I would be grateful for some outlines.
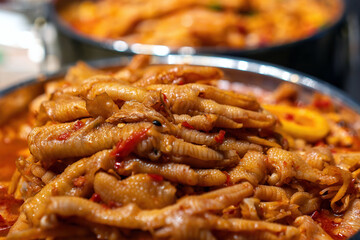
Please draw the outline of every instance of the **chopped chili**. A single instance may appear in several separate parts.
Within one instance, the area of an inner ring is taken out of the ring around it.
[[[149,177],[154,181],[160,182],[163,181],[164,177],[163,179],[163,176],[156,174],[148,174]]]
[[[90,201],[92,201],[97,203],[101,202],[101,198],[99,194],[95,193],[91,196]]]
[[[84,176],[80,176],[76,178],[73,180],[73,185],[76,187],[83,187],[86,181],[86,178]]]
[[[186,121],[185,121],[181,123],[182,126],[189,129],[196,129]]]
[[[57,140],[64,141],[62,140],[66,140],[70,137],[71,133],[70,132],[66,132],[61,134],[57,137]]]
[[[332,104],[330,99],[326,99],[328,98],[324,99],[320,98],[321,99],[316,99],[314,102],[314,106],[319,109],[326,109],[330,107],[331,107]]]
[[[228,173],[229,172],[224,171],[222,171],[226,176],[226,180],[225,184],[226,186],[230,186],[234,184],[232,182],[230,176]]]
[[[168,98],[167,97],[164,93],[162,93],[164,102],[167,103]]]
[[[85,125],[82,121],[78,120],[79,121],[76,121],[73,127],[73,131],[74,129],[75,131],[80,129]]]
[[[311,218],[315,219],[314,220],[318,218],[320,214],[318,211],[314,211],[311,216]]]
[[[340,225],[340,222],[335,221],[336,219],[337,218],[333,215],[327,210],[322,210],[319,212],[320,211],[316,211],[310,216],[312,217],[314,221],[318,222],[319,224],[325,232],[327,232],[333,239],[338,240],[344,240],[345,238],[344,236],[337,234],[336,235],[333,231],[336,227]]]
[[[128,156],[134,149],[138,143],[146,138],[147,134],[146,135],[147,131],[151,128],[147,128],[133,133],[130,137],[125,140],[120,140],[117,144],[115,148],[112,152],[111,155],[121,159],[122,158]]]
[[[293,121],[295,118],[293,114],[291,114],[287,113],[284,117],[285,119],[289,121]]]
[[[216,142],[221,144],[222,143],[224,142],[225,133],[227,133],[223,130],[220,130],[219,134],[214,138]]]

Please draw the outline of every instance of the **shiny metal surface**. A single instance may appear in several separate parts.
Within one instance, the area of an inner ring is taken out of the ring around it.
[[[165,56],[169,54],[185,54],[190,55],[197,54],[220,55],[242,57],[269,62],[301,71],[311,75],[315,76],[343,89],[348,72],[349,64],[348,58],[349,54],[348,36],[346,17],[348,10],[348,0],[342,0],[344,4],[344,9],[343,13],[336,22],[327,26],[320,30],[315,34],[304,39],[284,44],[252,48],[206,47],[188,47],[172,48],[162,45],[130,44],[120,40],[97,40],[76,31],[63,21],[56,10],[67,4],[68,0],[54,0],[49,3],[48,8],[48,14],[49,18],[54,24],[58,30],[59,42],[59,46],[62,50],[60,59],[62,64],[68,64],[78,60],[89,60],[113,57],[121,55],[142,54],[147,54],[159,56]]]
[[[81,42],[101,48],[124,53],[139,54],[146,54],[158,56],[165,56],[171,54],[218,54],[236,56],[240,56],[256,54],[280,49],[282,48],[293,47],[311,41],[316,40],[326,35],[339,25],[344,20],[347,10],[348,0],[343,0],[343,12],[335,22],[328,26],[321,29],[314,34],[305,38],[282,44],[265,46],[253,48],[246,48],[216,47],[206,46],[208,47],[192,47],[188,46],[180,47],[171,47],[164,45],[157,45],[134,43],[130,44],[125,41],[112,39],[102,40],[92,38],[77,31],[70,27],[60,16],[57,10],[71,0],[53,0],[48,6],[49,17],[61,31],[70,37]]]
[[[314,92],[320,92],[325,94],[331,96],[336,104],[343,104],[360,113],[360,105],[348,97],[345,93],[329,84],[315,78],[296,71],[274,65],[252,60],[241,58],[219,57],[215,57],[196,55],[169,55],[160,57],[155,55],[152,59],[152,64],[187,64],[218,67],[223,69],[226,75],[228,80],[261,87],[266,90],[271,91],[277,87],[282,82],[287,81],[299,85],[302,89],[300,97],[305,103]],[[105,67],[120,66],[125,65],[130,61],[131,57],[118,57],[120,58],[103,59],[89,62],[90,65],[101,68]],[[19,88],[39,81],[35,79],[30,79],[20,84],[4,89],[0,89],[0,97]],[[66,67],[61,71],[47,76],[47,80],[60,76],[66,72]]]

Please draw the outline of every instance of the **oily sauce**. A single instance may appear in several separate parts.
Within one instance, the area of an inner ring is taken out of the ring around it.
[[[19,156],[27,156],[28,154],[26,137],[31,128],[30,125],[30,118],[27,113],[23,113],[13,118],[10,122],[0,126],[0,237],[6,236],[9,230],[19,216],[19,209],[23,202],[22,200],[16,199],[8,193],[8,187],[7,187],[16,168],[15,161]]]

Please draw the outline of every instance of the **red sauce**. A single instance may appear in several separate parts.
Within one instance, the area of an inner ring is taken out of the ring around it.
[[[188,122],[185,121],[181,123],[182,126],[189,129],[195,129],[193,126],[188,123]]]
[[[13,173],[16,167],[15,165],[15,161],[19,156],[19,151],[27,148],[27,142],[24,140],[17,139],[6,143],[0,140],[0,166],[1,172],[0,177],[0,181],[6,181],[10,180]]]
[[[321,210],[320,212],[316,211],[311,215],[312,218],[317,222],[318,222],[325,232],[329,234],[334,240],[345,240],[346,238],[345,236],[334,234],[333,230],[340,225],[341,222],[335,221],[336,217],[327,210]]]
[[[10,228],[15,222],[17,219],[19,215],[19,209],[23,202],[24,201],[16,199],[11,195],[7,194],[7,188],[5,187],[1,187],[0,190],[0,237],[2,236],[6,236]]]
[[[163,181],[164,177],[163,179],[163,176],[156,174],[148,174],[149,177],[154,181],[160,182]]]

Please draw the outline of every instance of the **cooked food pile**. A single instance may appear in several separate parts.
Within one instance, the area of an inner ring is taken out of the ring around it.
[[[343,11],[342,0],[266,0],[142,0],[95,0],[76,1],[70,1],[59,9],[60,16],[70,26],[80,33],[98,40],[123,40],[129,43],[137,43],[161,45],[167,45],[171,47],[191,46],[195,47],[206,46],[213,46],[237,48],[255,48],[274,45],[278,45],[309,37],[337,21]]]
[[[347,239],[360,229],[359,173],[360,169],[359,139],[354,124],[358,122],[358,116],[334,105],[327,96],[316,95],[311,105],[298,107],[296,86],[284,84],[273,93],[263,94],[259,99],[268,104],[260,104],[255,96],[218,88],[224,73],[218,68],[183,65],[149,65],[149,56],[136,56],[128,66],[116,71],[95,70],[81,63],[71,68],[63,80],[46,83],[44,94],[35,99],[30,106],[30,112],[35,118],[35,124],[28,137],[29,154],[16,160],[16,170],[9,186],[9,193],[25,201],[20,209],[20,216],[9,232],[8,239],[77,238],[116,239]]]

